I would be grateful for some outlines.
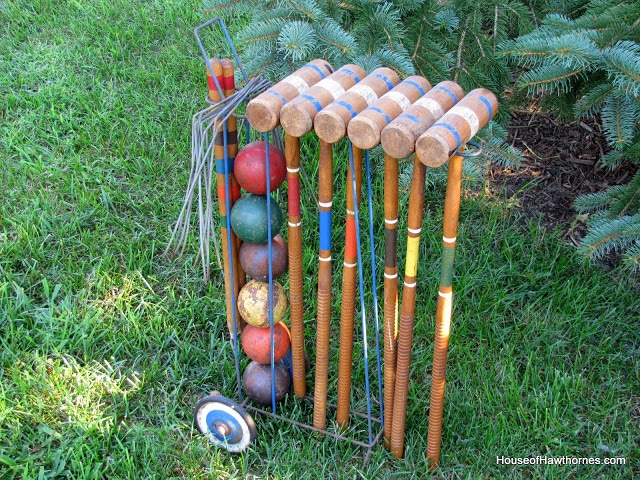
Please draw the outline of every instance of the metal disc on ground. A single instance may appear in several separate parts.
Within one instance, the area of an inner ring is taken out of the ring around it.
[[[263,244],[256,244],[244,242],[239,249],[239,259],[244,272],[254,279],[265,282],[268,281],[269,269],[269,247],[268,242]],[[277,235],[273,238],[272,245],[272,272],[273,278],[277,278],[286,272],[288,267],[288,247],[286,242],[281,235]]]
[[[194,408],[194,420],[199,431],[207,436],[214,445],[220,446],[233,453],[243,452],[257,436],[257,430],[254,422],[250,415],[237,403],[225,397],[218,395],[210,395],[200,400]]]
[[[256,141],[248,144],[237,154],[234,164],[234,175],[240,186],[249,192],[255,194],[264,195],[267,193],[266,182],[266,150],[267,142],[263,141]],[[270,193],[278,188],[284,181],[287,175],[285,158],[282,150],[269,142],[269,161],[270,183]]]
[[[247,324],[242,331],[241,342],[242,348],[244,352],[251,360],[264,364],[269,364],[271,361],[271,329],[268,327],[257,327]],[[289,332],[282,321],[274,325],[273,334],[274,356],[274,361],[279,361],[285,356],[290,346],[290,339]]]
[[[269,283],[252,280],[245,284],[238,294],[237,304],[238,310],[242,318],[249,324],[258,327],[268,327],[270,323],[269,317],[270,311],[270,300]],[[288,306],[288,302],[285,290],[278,282],[273,282],[273,319],[274,325],[281,321],[285,316]]]
[[[245,369],[242,379],[245,392],[255,402],[262,405],[272,405],[272,387],[271,364],[263,364],[253,361]],[[275,389],[275,397],[276,401],[281,401],[289,391],[291,384],[291,378],[288,370],[282,361],[274,362]]]
[[[252,194],[245,194],[238,199],[231,209],[230,220],[232,228],[236,235],[244,242],[259,244],[268,242],[268,228],[269,224],[267,212],[267,199],[269,199],[271,211],[271,233],[272,237],[278,234],[283,224],[283,214],[281,209],[277,202],[269,196]]]

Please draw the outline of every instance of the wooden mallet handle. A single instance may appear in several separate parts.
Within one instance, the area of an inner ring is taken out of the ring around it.
[[[423,133],[450,109],[462,99],[464,95],[462,88],[453,81],[443,81],[436,85],[384,128],[381,134],[381,144],[386,154],[397,159],[408,157],[414,152],[416,139]]]
[[[269,132],[279,125],[281,109],[286,103],[299,95],[324,78],[334,72],[333,68],[326,60],[315,59],[305,65],[280,81],[275,85],[249,102],[246,109],[246,115],[251,127],[260,132]]]
[[[444,116],[417,139],[415,148],[416,154],[420,161],[427,166],[438,167],[446,163],[449,158],[463,146],[482,128],[494,117],[498,109],[498,102],[496,97],[490,90],[479,88],[471,91],[456,105],[447,112]]]
[[[322,110],[314,118],[314,129],[320,139],[332,144],[337,142],[346,136],[348,123],[357,115],[400,82],[400,77],[391,69],[382,67],[375,70]]]
[[[313,129],[313,120],[317,113],[348,90],[366,76],[366,72],[360,67],[354,64],[347,64],[337,70],[326,78],[320,81],[282,107],[280,114],[280,123],[286,133],[299,138]]]
[[[347,129],[348,135],[353,144],[360,149],[372,149],[380,143],[380,135],[383,128],[432,88],[425,78],[415,75],[405,79],[371,105],[365,109],[349,122]]]

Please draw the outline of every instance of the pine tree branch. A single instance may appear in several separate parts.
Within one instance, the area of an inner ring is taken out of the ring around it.
[[[468,24],[468,19],[465,23],[458,46],[455,69],[456,67],[456,72],[454,76],[454,82],[458,82],[459,73],[462,66],[462,54],[464,42],[466,36]]]

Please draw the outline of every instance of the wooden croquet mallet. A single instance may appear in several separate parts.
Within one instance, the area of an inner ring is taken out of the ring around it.
[[[353,199],[353,190],[348,188],[347,199],[347,235],[346,244],[345,255],[345,261],[343,271],[343,301],[340,326],[340,341],[336,422],[343,428],[348,426],[352,380],[355,290],[357,268],[356,247],[356,235]],[[357,160],[355,152],[359,152],[359,163],[354,162],[354,168],[361,168],[362,150],[378,146],[382,129],[393,119],[429,90],[431,86],[427,80],[419,76],[411,76],[399,83],[356,115],[347,125],[347,133],[354,146],[354,160]],[[347,186],[351,184],[351,171],[349,170]]]
[[[349,138],[356,147],[363,149],[371,149],[379,144],[382,130],[394,119],[410,107],[416,101],[432,88],[430,84],[424,77],[414,75],[405,79],[356,116],[349,124],[347,128]]]
[[[240,198],[241,192],[233,171],[233,165],[238,152],[237,118],[232,115],[227,119],[226,125],[227,137],[227,152],[229,164],[228,172],[231,191],[231,207]],[[246,282],[246,276],[239,261],[239,250],[242,242],[232,231],[232,238],[234,242],[232,259],[234,267],[235,299],[239,291]],[[222,87],[225,98],[234,94],[235,90],[234,65],[232,60],[228,59],[221,59],[222,71]],[[240,318],[240,326],[243,327],[243,322]],[[224,137],[223,139],[223,148],[224,146]]]
[[[462,98],[464,94],[462,88],[454,82],[445,81],[436,85],[384,128],[381,134],[381,143],[385,153],[384,194],[385,228],[384,315],[384,429],[385,443],[390,446],[392,431],[394,404],[394,391],[396,380],[396,356],[398,324],[398,292],[397,241],[398,203],[398,159],[410,155],[413,151],[416,138]],[[401,417],[406,416],[406,404],[401,404],[400,408],[405,410],[400,412]],[[401,365],[401,372],[407,372],[407,365]],[[409,308],[409,304],[403,304],[405,309]],[[417,261],[417,256],[408,260]]]
[[[347,89],[355,84],[365,75],[365,71],[353,63],[342,67],[332,73],[283,106],[280,113],[280,123],[285,131],[286,144],[296,145],[298,151],[290,153],[297,155],[297,165],[295,174],[298,175],[299,167],[299,138],[313,129],[313,118],[323,108],[342,94]],[[300,249],[299,259],[300,270],[299,274],[300,282],[299,306],[294,307],[300,310],[295,312],[292,305],[292,318],[302,318],[302,262],[301,258],[302,252],[301,228],[299,210],[299,182],[298,184],[298,209],[297,220],[289,221],[289,238],[293,237]],[[296,363],[297,368],[293,369],[294,379],[294,393],[299,397],[303,397],[306,392],[306,385],[304,381],[305,370]],[[328,355],[320,354],[316,361],[316,379],[328,373]],[[328,338],[328,334],[322,326],[324,317],[318,316],[318,323],[321,327],[316,329],[318,339]],[[319,398],[323,398],[324,394],[321,385],[314,393]],[[326,315],[330,315],[330,309],[320,306],[320,311]],[[325,427],[316,422],[316,429]],[[300,323],[292,321],[292,328],[295,332],[294,323]],[[289,278],[296,278],[299,272],[295,272],[295,276]],[[298,350],[296,344],[296,355]]]
[[[275,85],[252,100],[247,104],[246,115],[251,126],[256,130],[264,133],[272,130],[280,124],[280,111],[285,104],[301,94],[333,72],[333,68],[326,60],[315,59],[305,65],[280,81]]]
[[[354,64],[348,64],[341,67],[325,78],[321,80],[283,106],[280,112],[280,123],[285,132],[296,137],[300,137],[313,129],[313,121],[317,113],[330,103],[338,98],[367,75],[364,69]]]
[[[347,135],[347,127],[352,118],[371,105],[401,81],[398,76],[391,68],[380,67],[368,75],[333,102],[319,112],[314,119],[314,129],[319,138],[331,144],[336,143]]]
[[[443,163],[437,153],[448,151],[453,147],[455,153],[449,160],[447,187],[445,198],[443,229],[443,245],[441,273],[436,313],[434,352],[427,447],[427,456],[431,470],[440,464],[440,455],[448,344],[450,332],[453,295],[452,281],[455,249],[459,218],[462,178],[463,154],[458,151],[496,114],[498,107],[497,97],[487,89],[476,89],[469,93],[436,124],[418,139],[421,144],[420,152],[429,158],[419,158],[424,163]],[[481,153],[477,151],[473,155]]]
[[[380,68],[365,77],[316,114],[314,121],[314,128],[322,144],[331,145],[345,137],[348,124],[353,117],[370,105],[400,81],[393,70],[386,68]],[[357,241],[353,213],[347,212],[346,219],[347,225],[344,254],[340,330],[340,359],[351,358],[353,335],[357,267],[355,246]],[[323,302],[330,302],[330,295],[319,295],[316,340],[316,372],[314,394],[314,428],[326,429],[330,324],[330,305]],[[353,153],[357,198],[360,197],[362,154],[360,149],[354,148]],[[347,408],[342,407],[338,409],[337,418],[339,424],[344,425],[348,422],[348,409],[349,399],[337,400],[340,405],[346,404]],[[347,210],[354,211],[353,204],[352,173],[350,167],[347,176]],[[324,273],[323,280],[330,286],[330,278]],[[350,377],[338,381],[350,385]],[[338,397],[346,389],[339,387]],[[351,387],[346,390],[348,395]]]
[[[294,394],[300,398],[306,395],[304,339],[302,242],[300,196],[300,138],[285,133],[285,157],[287,169],[288,238],[290,311],[290,320],[293,384]],[[271,130],[280,124],[280,114],[282,107],[320,81],[333,73],[333,67],[326,61],[317,59],[310,62],[282,80],[268,90],[249,102],[246,113],[248,121],[254,129],[263,133]]]

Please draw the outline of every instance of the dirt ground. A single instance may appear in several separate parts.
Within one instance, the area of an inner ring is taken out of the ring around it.
[[[519,199],[525,217],[539,218],[542,225],[550,230],[559,229],[566,240],[577,246],[586,233],[585,217],[578,215],[573,207],[574,198],[584,194],[598,192],[614,185],[626,184],[638,168],[629,164],[624,164],[614,170],[601,167],[599,160],[608,150],[601,126],[596,120],[583,120],[571,123],[562,123],[551,116],[527,111],[520,111],[513,114],[509,130],[509,141],[524,153],[525,161],[519,168],[513,170],[494,167],[490,174],[491,185],[509,198]],[[616,266],[620,257],[614,254],[605,262],[609,268]]]

